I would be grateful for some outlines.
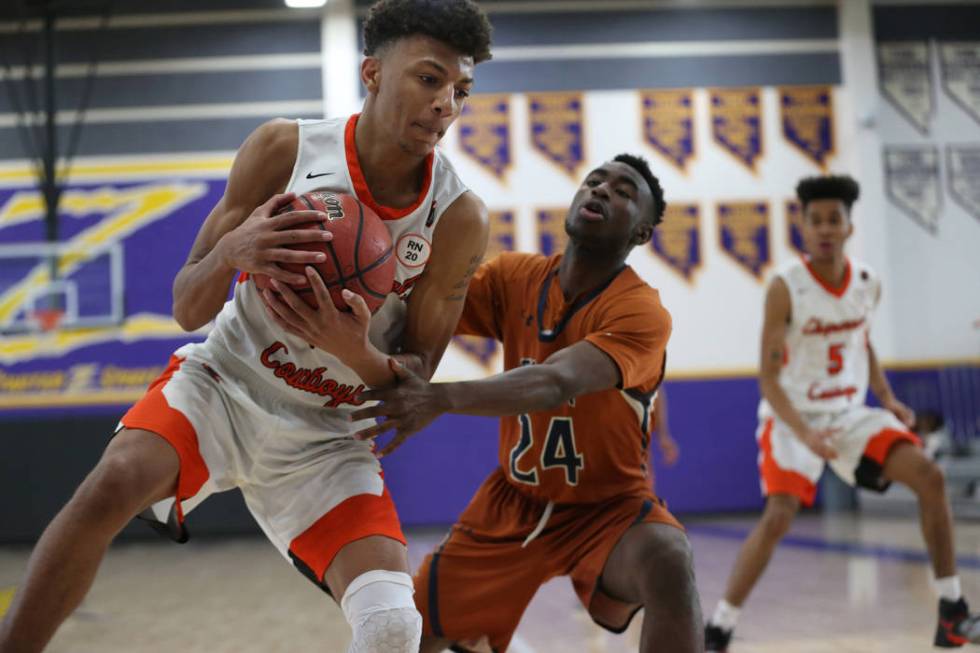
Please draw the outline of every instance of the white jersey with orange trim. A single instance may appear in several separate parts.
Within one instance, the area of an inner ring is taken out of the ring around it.
[[[870,267],[860,261],[848,260],[844,280],[839,288],[833,288],[817,277],[806,259],[797,259],[780,267],[774,274],[785,282],[790,295],[791,315],[785,342],[784,363],[779,378],[779,383],[796,409],[802,413],[838,412],[864,403],[869,381],[868,337],[871,319],[880,293],[880,280]],[[762,420],[773,416],[773,411],[764,398],[760,403],[759,415]]]
[[[354,143],[356,114],[346,119],[298,120],[299,142],[295,165],[286,190],[299,194],[320,189],[353,195],[383,218],[391,234],[397,260],[393,287],[385,302],[372,318],[369,333],[371,342],[383,352],[393,352],[403,328],[407,300],[414,284],[423,272],[431,252],[432,235],[442,214],[466,189],[450,164],[438,149],[427,158],[423,187],[416,202],[408,208],[394,209],[379,205],[372,196],[360,168]],[[245,277],[236,284],[233,297],[217,316],[214,328],[205,342],[186,346],[177,352],[177,356],[195,356],[212,364],[226,376],[247,384],[273,403],[305,410],[326,408],[350,410],[358,404],[357,394],[365,387],[363,381],[337,358],[284,331],[269,318],[255,284]]]

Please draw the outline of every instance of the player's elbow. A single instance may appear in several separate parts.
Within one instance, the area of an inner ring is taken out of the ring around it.
[[[767,398],[774,387],[778,386],[778,373],[774,373],[770,371],[764,370],[759,374],[759,389],[762,396]]]
[[[181,328],[187,332],[193,332],[207,325],[215,316],[217,312],[209,312],[200,302],[196,302],[187,297],[186,294],[175,292],[172,307],[174,319]]]
[[[192,332],[204,326],[208,322],[201,320],[200,316],[195,316],[186,304],[175,299],[173,303],[173,316],[178,325],[186,332]]]
[[[184,331],[190,332],[198,330],[208,324],[219,312],[223,303],[223,298],[214,306],[215,299],[201,292],[200,285],[196,289],[188,274],[192,266],[185,266],[178,274],[174,282],[172,290],[172,313],[175,320]]]
[[[543,369],[547,377],[542,384],[543,394],[542,401],[544,410],[557,409],[577,396],[578,388],[577,379],[572,375],[558,369]],[[542,365],[542,369],[553,366]]]

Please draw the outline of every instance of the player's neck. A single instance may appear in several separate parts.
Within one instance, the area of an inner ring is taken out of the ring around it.
[[[593,250],[588,250],[576,246],[572,241],[566,248],[559,266],[558,275],[559,283],[566,301],[570,301],[607,281],[624,266],[623,256],[617,255],[609,255]]]
[[[425,172],[424,162],[426,157],[405,152],[398,143],[383,136],[382,130],[374,123],[370,114],[364,113],[358,118],[354,133],[354,141],[358,163],[373,197],[381,204],[395,206],[401,205],[407,197],[409,203],[416,197],[422,186]]]
[[[810,258],[808,262],[810,269],[822,280],[831,287],[839,287],[844,281],[847,270],[847,258],[843,254],[825,259],[819,259]]]

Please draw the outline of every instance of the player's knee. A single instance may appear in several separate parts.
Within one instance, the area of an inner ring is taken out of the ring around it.
[[[416,653],[419,649],[419,645],[422,628],[421,616],[414,607],[410,608],[403,608],[379,610],[368,614],[351,626],[354,632],[349,653],[371,653],[378,652],[403,653]]]
[[[124,453],[112,453],[104,456],[78,489],[72,500],[76,507],[94,520],[117,517],[126,521],[142,509],[143,497],[146,493],[144,487],[145,483],[137,461],[131,456]]]
[[[917,490],[920,495],[925,494],[932,497],[941,496],[945,494],[945,476],[941,468],[933,462],[925,459],[917,471],[917,488],[912,488]]]
[[[793,497],[773,496],[768,499],[761,524],[767,537],[771,539],[781,539],[789,529],[799,509],[799,502]]]
[[[419,649],[422,630],[422,619],[414,604],[412,579],[407,573],[376,570],[361,574],[350,583],[341,602],[341,606],[353,632],[349,653],[370,653],[383,651],[394,653],[416,653]]]
[[[644,593],[648,600],[675,600],[677,594],[688,594],[694,588],[693,555],[689,542],[681,530],[669,529],[674,532],[650,540],[642,552],[641,559],[646,562],[643,573],[644,581]]]

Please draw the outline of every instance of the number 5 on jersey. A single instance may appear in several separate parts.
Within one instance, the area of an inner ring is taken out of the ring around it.
[[[566,417],[553,417],[550,422],[546,439],[541,455],[540,468],[544,470],[555,467],[564,468],[566,483],[573,486],[577,485],[580,470],[584,468],[584,456],[576,451],[574,429],[572,418]],[[521,438],[510,453],[510,475],[514,480],[531,485],[539,485],[537,468],[533,467],[525,471],[520,469],[520,459],[534,443],[529,416],[523,413],[519,418],[521,426]]]
[[[827,369],[828,374],[835,375],[841,372],[844,363],[843,358],[842,349],[846,346],[845,343],[838,343],[834,344],[830,344],[828,348],[828,361],[829,361]]]

